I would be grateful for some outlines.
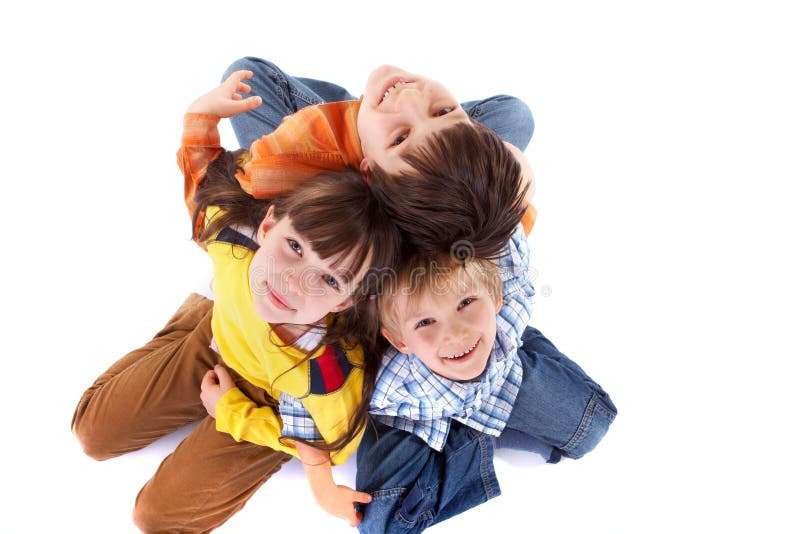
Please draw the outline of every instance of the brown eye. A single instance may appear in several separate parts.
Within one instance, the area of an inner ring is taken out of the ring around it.
[[[438,111],[433,115],[437,117],[443,116],[453,111],[455,109],[452,107],[447,107]]]

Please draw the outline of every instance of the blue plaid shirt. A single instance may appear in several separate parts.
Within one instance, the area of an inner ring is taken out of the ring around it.
[[[289,439],[298,438],[310,441],[319,441],[324,442],[324,438],[319,432],[313,419],[300,400],[285,393],[279,394],[279,414],[282,420],[283,426],[281,434],[281,439]]]
[[[498,437],[508,421],[522,380],[522,368],[517,351],[521,343],[521,335],[530,320],[532,309],[533,283],[528,271],[530,255],[527,239],[520,224],[498,263],[503,284],[503,304],[497,317],[497,335],[486,369],[477,380],[469,382],[456,382],[437,375],[431,371],[414,355],[406,355],[391,348],[384,354],[369,412],[383,423],[415,434],[439,452],[444,446],[452,418],[479,431]],[[279,399],[279,412],[283,422],[282,438],[297,437],[311,441],[323,441],[312,419],[299,400],[282,393]]]
[[[417,435],[435,450],[440,451],[445,444],[452,418],[488,435],[499,436],[509,419],[522,379],[522,366],[517,351],[521,343],[521,336],[531,317],[532,309],[533,284],[528,272],[530,253],[526,236],[519,225],[504,254],[498,261],[503,282],[503,304],[497,318],[497,335],[485,372],[473,382],[456,382],[437,375],[431,371],[414,355],[408,355],[391,348],[384,354],[369,412],[381,422]]]

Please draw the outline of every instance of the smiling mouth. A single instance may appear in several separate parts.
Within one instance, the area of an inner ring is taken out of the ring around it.
[[[284,300],[282,296],[277,293],[272,287],[268,286],[268,291],[267,293],[268,297],[275,306],[286,311],[294,311],[294,309]]]
[[[392,77],[389,81],[384,87],[382,93],[380,101],[379,100],[378,105],[382,104],[396,88],[400,86],[411,82],[405,78],[399,77]]]
[[[473,354],[480,341],[479,337],[474,343],[474,344],[462,352],[461,353],[443,357],[443,359],[450,361],[455,361],[463,359]]]

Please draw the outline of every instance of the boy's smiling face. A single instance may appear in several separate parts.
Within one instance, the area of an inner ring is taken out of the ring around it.
[[[462,279],[427,290],[416,298],[410,299],[406,291],[400,291],[394,296],[399,314],[396,331],[392,333],[383,327],[382,333],[401,353],[414,354],[433,372],[446,378],[457,381],[471,380],[482,374],[487,365],[496,336],[496,318],[503,300],[492,295],[484,284],[473,281],[467,283]]]
[[[412,169],[401,159],[402,155],[424,144],[426,139],[432,134],[460,122],[470,123],[469,117],[452,94],[442,84],[419,75],[409,73],[390,65],[384,65],[372,72],[367,81],[357,119],[357,127],[364,156],[360,170],[365,173],[370,165],[376,164],[392,175]]]

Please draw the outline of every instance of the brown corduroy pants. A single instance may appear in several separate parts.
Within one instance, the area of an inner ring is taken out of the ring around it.
[[[200,423],[163,462],[137,496],[133,514],[136,525],[144,532],[207,532],[220,525],[241,508],[255,491],[292,456],[285,453],[246,442],[236,442],[230,435],[216,431],[214,419],[208,416],[200,400],[200,384],[206,371],[222,363],[220,356],[210,348],[212,300],[192,293],[161,331],[147,344],[123,357],[102,374],[83,395],[73,417],[72,430],[88,455],[100,461],[141,448],[187,424],[202,419]],[[263,390],[254,386],[228,368],[238,387],[258,405],[275,405],[275,401]]]

